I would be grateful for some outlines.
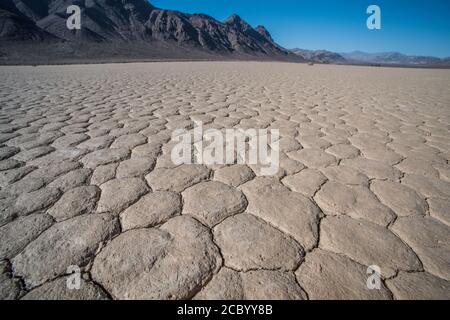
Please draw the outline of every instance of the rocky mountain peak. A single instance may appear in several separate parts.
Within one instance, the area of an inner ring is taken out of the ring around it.
[[[267,29],[264,26],[260,25],[255,28],[256,31],[269,41],[271,42],[275,42],[274,41],[271,35]]]
[[[232,15],[225,20],[224,23],[228,24],[239,23],[244,20],[239,16],[240,15],[234,14]]]
[[[75,46],[78,42],[95,43],[107,52],[109,47],[118,48],[120,44],[133,45],[140,47],[148,47],[173,48],[178,51],[192,50],[213,55],[233,55],[237,57],[256,57],[266,59],[291,59],[297,61],[301,59],[275,43],[267,30],[261,26],[256,30],[249,24],[236,14],[221,22],[207,15],[201,14],[189,14],[173,10],[166,10],[155,7],[145,0],[0,0],[0,10],[4,11],[0,18],[0,40],[34,41],[49,37],[65,42],[67,48],[72,42]],[[72,4],[78,4],[81,8],[82,19],[81,30],[68,30],[66,26],[67,13],[66,8]]]
[[[244,20],[238,15],[236,14],[234,14],[232,15],[224,21],[224,24],[228,25],[233,28],[243,31],[245,31],[253,28]]]

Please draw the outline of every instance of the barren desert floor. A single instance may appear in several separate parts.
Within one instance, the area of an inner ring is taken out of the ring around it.
[[[450,299],[450,71],[248,62],[172,62],[132,64],[24,67],[0,67],[0,299],[423,299]],[[172,132],[179,128],[192,129],[195,122],[201,121],[205,128],[267,128],[280,130],[280,169],[274,177],[261,176],[256,165],[218,165],[184,164],[177,166],[171,161]],[[381,273],[380,288],[367,288],[368,266],[378,266]],[[78,274],[82,274],[80,287],[72,288]]]

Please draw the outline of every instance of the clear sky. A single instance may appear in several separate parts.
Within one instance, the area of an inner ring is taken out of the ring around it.
[[[372,52],[399,51],[406,54],[425,55],[432,55],[442,57],[450,57],[450,0],[149,0],[154,6],[165,9],[173,9],[189,13],[205,13],[219,20],[223,20],[235,12],[253,26],[260,24],[264,25],[272,35],[277,43],[287,48],[325,49],[337,52],[347,52],[357,50]],[[371,3],[381,7],[382,30],[368,30],[366,26],[367,15],[366,10]]]

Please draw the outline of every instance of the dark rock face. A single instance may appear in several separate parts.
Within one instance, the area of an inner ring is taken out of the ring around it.
[[[42,40],[50,35],[47,34],[35,25],[35,24],[24,17],[22,15],[0,9],[0,39],[17,40]]]
[[[243,20],[237,15],[233,15],[224,21],[224,24],[229,27],[228,37],[230,40],[235,51],[236,50],[241,50],[245,52],[254,51],[263,53],[268,54],[289,54],[287,51],[275,44],[265,36],[256,30],[251,27],[248,23]]]
[[[255,28],[255,30],[259,33],[267,40],[271,42],[274,42],[274,40],[269,32],[264,26],[260,25]]]
[[[16,7],[15,3],[11,0],[2,0],[0,3],[0,39],[7,40],[23,41],[30,40],[43,40],[47,38],[52,38],[52,36],[40,28]]]
[[[301,59],[275,43],[270,34],[264,27],[260,26],[255,29],[237,15],[233,15],[223,22],[218,21],[209,16],[201,14],[186,14],[176,11],[159,9],[154,7],[145,0],[2,0],[0,7],[0,40],[43,40],[47,38],[52,38],[71,43],[77,43],[84,42],[102,44],[106,46],[119,43],[140,43],[144,45],[154,42],[162,43],[172,47],[190,48],[211,54],[230,55],[241,55],[274,58],[290,58],[297,61]],[[68,15],[66,11],[67,7],[73,4],[78,5],[81,9],[82,21],[81,30],[68,30],[66,26]]]

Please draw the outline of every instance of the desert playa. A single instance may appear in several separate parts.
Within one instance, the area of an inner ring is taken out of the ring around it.
[[[450,70],[360,67],[261,62],[169,62],[132,64],[19,67],[0,67],[0,299],[287,299],[450,299]],[[170,155],[173,147],[172,132],[177,129],[193,129],[195,121],[201,121],[206,129],[264,128],[280,130],[280,168],[275,176],[260,176],[257,165],[174,165]],[[381,275],[379,287],[368,289],[368,267],[378,265]],[[66,284],[75,269],[81,274],[80,287],[75,291]]]

